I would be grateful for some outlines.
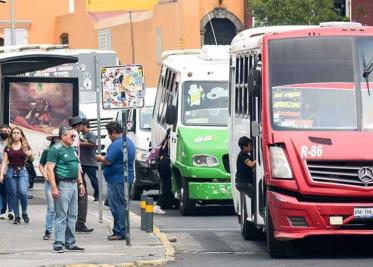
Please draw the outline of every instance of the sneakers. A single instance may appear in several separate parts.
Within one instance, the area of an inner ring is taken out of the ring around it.
[[[162,210],[160,206],[156,205],[155,205],[153,209],[153,213],[160,214],[164,214],[167,213],[163,210]]]
[[[50,231],[46,230],[45,233],[44,237],[43,235],[43,240],[50,240],[52,236],[52,233]]]
[[[4,220],[5,218],[6,220],[6,215],[5,214],[1,214],[0,217],[0,219]]]
[[[74,252],[83,252],[86,250],[83,248],[79,247],[75,245],[76,246],[72,247],[65,246],[65,251]]]
[[[21,222],[21,218],[20,217],[16,217],[13,222],[13,224],[20,224]]]
[[[22,217],[25,223],[29,223],[30,219],[29,221],[29,218],[27,214],[22,214]]]
[[[8,214],[8,218],[9,220],[13,220],[15,216],[13,212],[9,212]]]
[[[53,252],[58,253],[64,253],[64,248],[60,246],[56,247],[53,247]]]

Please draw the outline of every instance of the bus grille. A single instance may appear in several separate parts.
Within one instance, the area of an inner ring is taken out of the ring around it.
[[[308,161],[307,163],[310,174],[313,181],[320,182],[340,184],[367,187],[373,186],[373,161]]]

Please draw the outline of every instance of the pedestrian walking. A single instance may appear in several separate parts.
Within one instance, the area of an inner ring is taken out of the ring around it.
[[[4,179],[2,184],[1,182],[0,185],[0,219],[5,219],[7,210],[8,208],[8,217],[9,221],[14,219],[14,214],[13,209],[10,204],[10,199],[9,201],[7,186],[6,179]],[[11,130],[9,126],[9,125],[4,124],[0,126],[0,164],[2,163],[4,150],[7,144],[9,135],[10,135]]]
[[[46,169],[47,157],[49,149],[59,141],[59,137],[58,134],[56,135],[52,135],[47,137],[47,141],[51,141],[49,147],[47,148],[43,151],[39,161],[39,170],[43,177],[45,181],[44,182],[44,191],[46,199],[47,205],[46,215],[45,222],[45,232],[43,238],[43,240],[50,240],[51,238],[53,227],[55,216],[54,200],[52,196],[51,188],[50,184],[48,180]]]
[[[111,121],[106,126],[109,137],[112,141],[112,142],[108,148],[106,156],[98,155],[96,156],[96,160],[103,163],[104,169],[104,176],[107,183],[107,190],[108,202],[114,221],[114,227],[111,236],[108,236],[108,240],[112,241],[117,240],[126,240],[126,216],[125,216],[127,205],[124,195],[124,177],[123,146],[123,131],[121,126],[118,122]],[[128,153],[128,180],[131,187],[134,177],[134,173],[133,166],[135,158],[135,147],[132,141],[126,137]]]
[[[13,207],[15,215],[13,223],[16,224],[21,224],[21,219],[19,211],[19,202],[20,200],[22,211],[22,217],[25,223],[29,223],[29,218],[27,213],[28,195],[29,180],[27,171],[25,167],[26,162],[32,155],[32,150],[22,130],[18,127],[14,127],[11,131],[6,147],[4,149],[3,159],[0,174],[0,183],[3,183],[4,179],[4,174],[6,173],[5,181],[6,180],[11,207]]]
[[[88,206],[88,194],[84,194],[84,195],[78,197],[78,216],[76,224],[76,232],[83,232],[88,233],[93,231],[95,229],[89,228],[86,226],[86,222]],[[73,117],[71,117],[68,121],[70,126],[73,127],[74,135],[75,133],[76,137],[74,140],[73,146],[75,147],[77,151],[78,157],[80,160],[80,136],[82,125],[82,121],[81,117],[77,116]],[[86,193],[87,191],[87,187],[86,182],[83,176],[82,175],[82,180]],[[82,171],[81,163],[79,167],[81,173]]]
[[[55,228],[55,240],[53,244],[53,250],[57,253],[62,253],[65,251],[75,251],[79,252],[85,250],[76,245],[75,232],[75,225],[77,220],[78,208],[78,193],[81,197],[85,194],[85,190],[79,168],[79,160],[74,145],[74,138],[80,138],[75,135],[72,127],[64,127],[64,126],[59,129],[59,135],[60,141],[49,149],[47,156],[47,162],[46,166],[47,170],[47,176],[51,187],[52,197],[54,198],[55,216],[54,226]]]
[[[96,172],[97,174],[97,163],[95,159],[96,153],[96,149],[97,135],[93,133],[90,129],[90,122],[86,119],[82,119],[82,125],[81,130],[83,135],[80,144],[80,161],[82,166],[83,178],[85,181],[85,173],[89,177],[91,184],[94,190],[93,197],[94,197],[94,201],[98,201],[99,195],[99,186],[97,177]]]

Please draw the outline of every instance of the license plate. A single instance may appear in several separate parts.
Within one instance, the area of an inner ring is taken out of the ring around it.
[[[373,208],[354,208],[354,217],[357,218],[373,218]]]

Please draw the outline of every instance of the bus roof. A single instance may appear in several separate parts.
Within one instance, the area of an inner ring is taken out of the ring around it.
[[[315,29],[319,32],[323,32],[329,34],[332,32],[337,33],[337,31],[346,33],[351,32],[361,32],[373,28],[363,26],[359,23],[353,22],[325,22],[318,25],[300,25],[278,26],[274,26],[254,28],[246,30],[241,32],[232,40],[230,53],[235,52],[245,51],[251,49],[260,48],[262,44],[263,37],[267,34],[274,34],[278,33],[282,36],[283,35],[292,35],[303,34],[305,30]]]
[[[236,35],[231,44],[231,52],[236,52],[260,47],[263,36],[268,33],[275,33],[292,31],[306,29],[314,28],[319,26],[296,25],[298,26],[291,25],[293,26],[274,26],[254,28],[245,30]]]
[[[207,74],[204,73],[214,73],[217,75],[221,75],[226,70],[227,75],[222,75],[228,79],[229,48],[230,47],[221,45],[219,46],[203,46],[202,49],[190,50],[183,50],[167,51],[162,54],[162,56],[164,59],[162,64],[174,70],[183,74],[186,74],[190,72],[193,73],[193,78],[196,78],[196,74],[200,77]]]
[[[11,53],[24,52],[29,51],[30,53],[39,51],[40,52],[52,52],[64,54],[68,54],[75,55],[83,53],[95,53],[100,54],[115,53],[115,51],[111,50],[86,49],[70,49],[68,45],[61,45],[41,44],[33,44],[29,45],[20,45],[6,46],[0,47],[0,53]]]

